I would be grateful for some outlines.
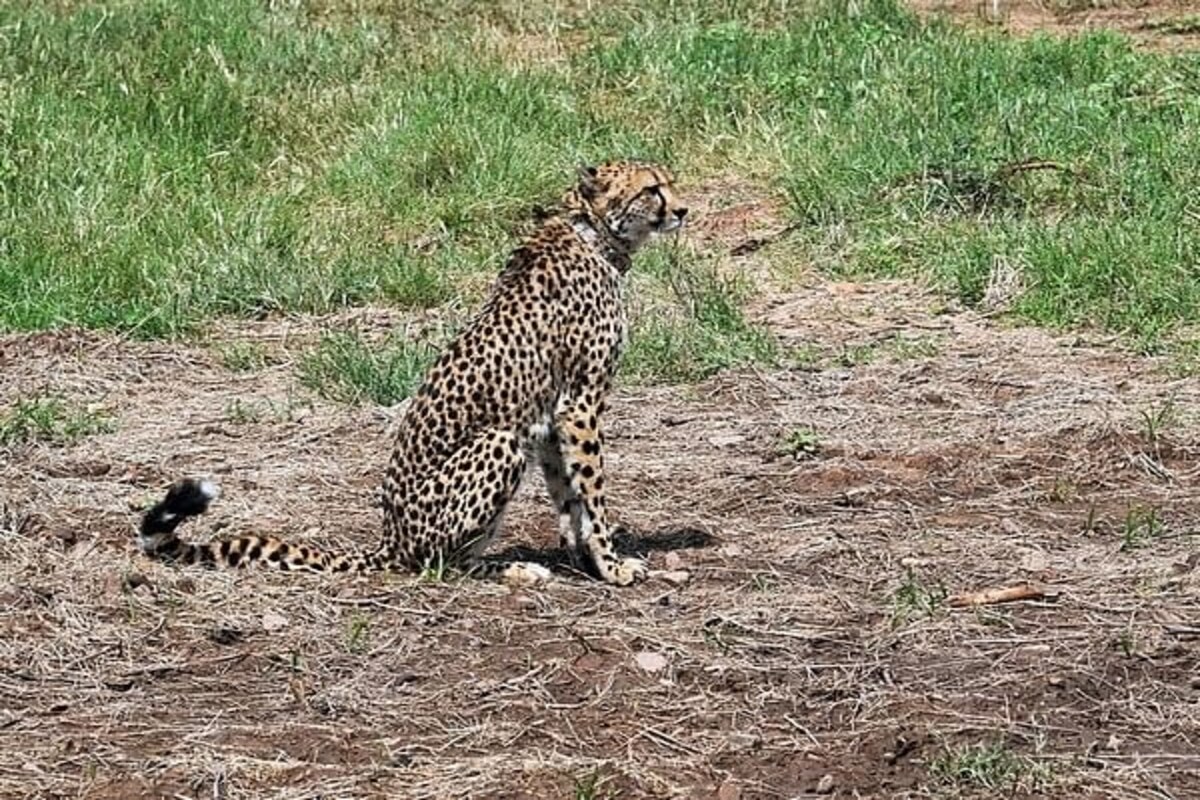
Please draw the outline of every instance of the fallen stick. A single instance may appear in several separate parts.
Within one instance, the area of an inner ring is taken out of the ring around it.
[[[986,589],[974,592],[967,592],[954,595],[949,598],[948,602],[951,607],[962,607],[995,604],[1023,600],[1040,599],[1046,597],[1047,593],[1043,588],[1029,584],[1023,584],[1015,586]]]

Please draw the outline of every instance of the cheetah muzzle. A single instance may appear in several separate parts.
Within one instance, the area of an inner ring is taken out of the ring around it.
[[[403,415],[382,488],[383,537],[374,551],[346,555],[253,534],[202,544],[184,542],[174,532],[179,523],[205,512],[218,493],[215,484],[190,478],[176,482],[162,501],[143,514],[138,542],[143,552],[172,562],[239,567],[259,561],[283,570],[354,572],[390,569],[419,570],[438,563],[520,584],[540,583],[550,576],[539,564],[482,560],[481,553],[498,534],[504,512],[518,486],[529,458],[537,458],[558,516],[561,541],[575,564],[616,585],[628,585],[647,574],[645,562],[616,554],[605,505],[602,420],[628,330],[621,288],[633,254],[653,235],[679,229],[688,211],[676,197],[672,175],[657,165],[633,162],[616,162],[581,169],[577,184],[564,196],[560,208],[514,249],[481,309],[434,363]]]

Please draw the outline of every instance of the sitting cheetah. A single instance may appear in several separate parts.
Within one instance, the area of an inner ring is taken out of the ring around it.
[[[613,584],[628,585],[646,574],[644,561],[616,555],[605,508],[601,420],[628,329],[620,288],[634,252],[652,235],[678,230],[687,213],[674,192],[672,176],[663,168],[645,163],[619,162],[581,169],[577,185],[564,196],[559,212],[548,218],[512,253],[483,307],[434,364],[405,411],[383,483],[384,536],[375,550],[359,555],[337,554],[257,534],[202,545],[183,542],[174,531],[181,522],[204,512],[218,491],[209,481],[181,479],[143,516],[138,544],[145,553],[170,561],[236,567],[261,560],[278,568],[337,572],[420,568],[445,563],[519,584],[548,580],[550,572],[538,564],[482,561],[479,555],[497,535],[504,510],[517,489],[530,452],[540,461],[549,493],[558,512],[561,541],[574,562]]]

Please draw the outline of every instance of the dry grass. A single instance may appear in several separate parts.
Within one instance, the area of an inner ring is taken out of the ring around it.
[[[655,581],[622,591],[567,575],[544,590],[515,592],[487,583],[424,583],[409,575],[347,581],[252,571],[233,574],[177,570],[146,561],[131,546],[132,509],[181,473],[216,473],[227,494],[191,535],[252,528],[348,546],[374,540],[373,490],[387,453],[391,412],[301,400],[289,354],[322,326],[304,320],[243,325],[224,334],[258,342],[273,355],[259,372],[229,372],[214,347],[137,343],[83,333],[0,339],[0,404],[42,387],[112,410],[117,428],[69,446],[21,445],[0,457],[0,797],[571,797],[596,783],[594,796],[791,798],[822,788],[844,797],[1009,796],[1021,792],[1096,797],[1189,797],[1200,779],[1197,652],[1200,390],[1195,380],[1172,380],[1155,362],[956,311],[904,283],[831,284],[810,275],[796,291],[763,299],[756,313],[788,343],[816,346],[816,370],[730,373],[697,386],[623,391],[610,416],[614,505],[655,567],[690,571],[687,585]],[[511,516],[506,544],[540,548],[552,539],[553,522],[532,476]],[[973,610],[947,608],[943,594],[1024,582],[1050,587],[1053,599]],[[981,788],[954,758],[970,752],[1013,754],[1004,764],[1037,765],[998,789]],[[780,457],[778,442],[799,427],[820,437],[815,457]],[[288,415],[230,421],[231,400],[290,407]],[[1162,525],[1130,544],[1125,527],[1133,508],[1154,508]],[[938,344],[915,359],[890,343],[917,334]],[[371,308],[353,315],[366,328],[399,324],[397,315]],[[877,348],[878,357],[843,367],[846,348]],[[1145,419],[1168,405],[1176,411],[1150,432]],[[753,254],[731,264],[754,274]]]

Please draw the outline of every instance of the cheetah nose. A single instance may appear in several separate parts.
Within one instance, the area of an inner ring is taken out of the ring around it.
[[[684,207],[674,209],[674,214],[681,222],[688,213],[688,208]]]

